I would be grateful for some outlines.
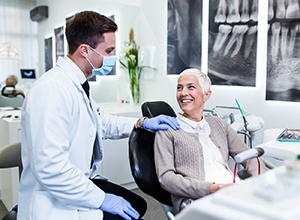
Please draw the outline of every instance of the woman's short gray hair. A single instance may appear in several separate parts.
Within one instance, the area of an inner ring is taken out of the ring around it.
[[[210,78],[204,73],[200,70],[196,68],[189,68],[180,73],[178,80],[181,76],[190,75],[192,75],[196,77],[198,80],[199,84],[202,88],[203,92],[210,90],[211,82]]]

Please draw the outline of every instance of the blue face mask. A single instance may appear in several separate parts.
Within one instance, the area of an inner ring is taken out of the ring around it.
[[[89,63],[92,67],[93,68],[92,73],[92,74],[97,75],[106,75],[110,73],[115,65],[116,60],[116,56],[103,56],[95,50],[94,49],[90,47],[93,51],[102,57],[103,57],[103,63],[101,67],[99,68],[95,68],[93,64],[92,64],[88,58],[86,58]]]

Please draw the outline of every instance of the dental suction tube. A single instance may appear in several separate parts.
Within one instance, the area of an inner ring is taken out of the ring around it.
[[[256,148],[250,149],[241,153],[236,155],[234,158],[235,162],[237,163],[241,163],[249,159],[252,159],[253,158],[262,156],[265,152],[263,148],[258,147]]]

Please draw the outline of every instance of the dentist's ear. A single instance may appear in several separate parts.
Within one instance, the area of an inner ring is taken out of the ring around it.
[[[81,44],[78,48],[79,51],[82,56],[87,57],[88,53],[88,46],[84,44]]]

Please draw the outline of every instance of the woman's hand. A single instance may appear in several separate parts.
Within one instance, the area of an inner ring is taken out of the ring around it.
[[[217,191],[222,188],[232,185],[233,183],[224,184],[214,183],[212,184],[211,185],[209,190],[209,194],[213,193]]]

